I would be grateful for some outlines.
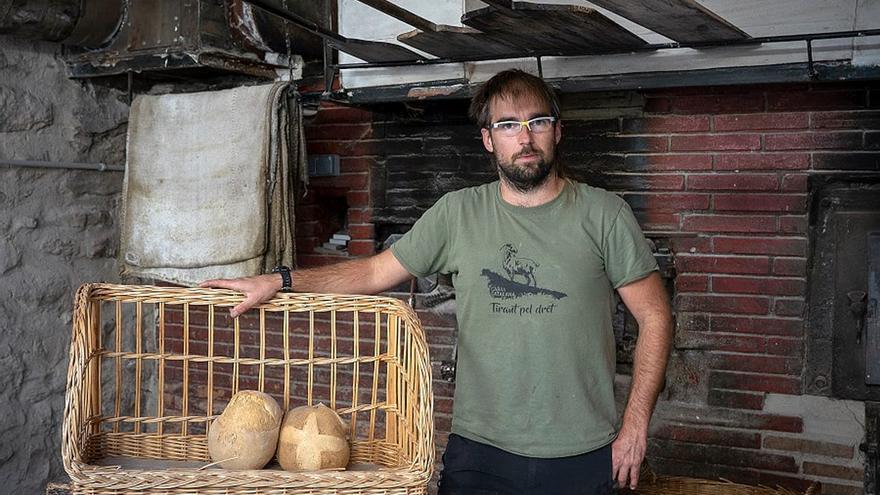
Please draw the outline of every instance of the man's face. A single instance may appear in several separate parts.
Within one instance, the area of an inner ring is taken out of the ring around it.
[[[544,183],[554,166],[556,156],[555,149],[561,138],[561,125],[557,122],[547,132],[534,132],[523,126],[521,131],[514,136],[508,136],[499,129],[492,129],[491,124],[503,121],[525,121],[539,117],[551,116],[550,108],[537,98],[520,98],[515,101],[511,98],[503,99],[496,97],[489,104],[490,128],[481,130],[484,147],[493,154],[493,159],[500,176],[520,191],[528,191]]]

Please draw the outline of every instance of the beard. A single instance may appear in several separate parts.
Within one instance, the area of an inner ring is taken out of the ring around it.
[[[509,184],[515,189],[521,192],[528,192],[544,183],[555,168],[555,154],[551,153],[549,159],[542,151],[531,146],[523,148],[508,160],[501,159],[496,153],[492,154],[491,160],[501,179]],[[525,154],[537,154],[540,159],[536,162],[520,165],[516,164],[516,160]]]

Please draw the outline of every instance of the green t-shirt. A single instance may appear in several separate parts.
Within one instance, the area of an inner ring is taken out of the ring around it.
[[[554,200],[536,207],[517,207],[502,200],[498,181],[446,194],[416,222],[412,229],[391,247],[393,254],[410,273],[419,277],[438,272],[451,274],[455,286],[458,328],[458,353],[452,432],[521,455],[536,457],[560,457],[585,453],[610,443],[616,435],[617,419],[613,390],[616,351],[612,323],[614,289],[644,277],[658,268],[648,245],[627,203],[614,194],[584,184],[568,183]]]

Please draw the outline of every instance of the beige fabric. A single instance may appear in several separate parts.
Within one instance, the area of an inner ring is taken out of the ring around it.
[[[294,265],[293,216],[293,194],[297,180],[304,182],[306,172],[300,111],[292,90],[285,82],[200,93],[137,96],[132,105],[128,133],[128,160],[124,182],[120,262],[123,274],[192,285],[206,279],[246,276],[264,272],[279,264]]]

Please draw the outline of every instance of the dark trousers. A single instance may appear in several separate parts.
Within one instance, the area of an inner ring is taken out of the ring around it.
[[[609,445],[588,453],[574,456],[550,459],[525,457],[504,451],[498,448],[451,434],[443,458],[444,468],[440,474],[438,495],[586,495],[611,494],[613,485],[612,474],[611,449]]]

